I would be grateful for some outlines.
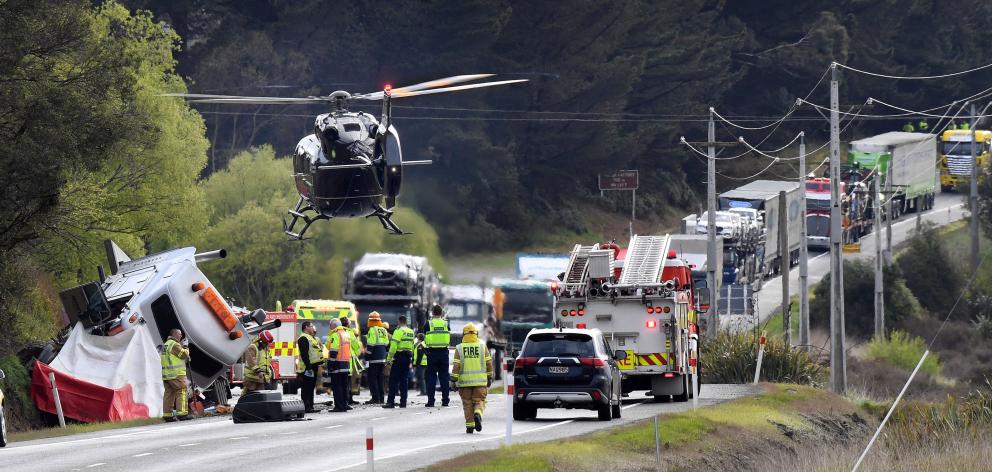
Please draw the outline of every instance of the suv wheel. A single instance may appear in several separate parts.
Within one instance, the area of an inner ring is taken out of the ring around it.
[[[601,421],[609,421],[612,419],[612,415],[611,406],[608,404],[604,405],[599,405],[597,409],[598,415],[598,419]]]
[[[6,446],[7,442],[7,429],[6,422],[4,414],[4,410],[3,407],[0,407],[0,447]]]

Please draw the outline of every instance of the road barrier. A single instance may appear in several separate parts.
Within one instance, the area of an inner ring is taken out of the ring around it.
[[[765,348],[766,342],[766,332],[763,331],[761,336],[759,339],[759,348],[756,365],[754,380],[753,384],[757,384],[759,381],[761,366],[763,358],[763,353]]]
[[[366,470],[369,472],[374,472],[374,449],[373,428],[374,427],[370,426],[366,428]]]
[[[514,388],[514,379],[513,372],[510,371],[509,359],[504,366],[503,376],[505,387],[505,392],[506,406],[505,404],[506,416],[505,445],[508,446],[512,444],[513,405],[513,397],[515,393]]]

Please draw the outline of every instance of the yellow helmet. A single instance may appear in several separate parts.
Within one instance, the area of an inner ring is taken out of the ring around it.
[[[463,329],[463,335],[470,334],[478,334],[478,330],[473,323],[467,323]]]

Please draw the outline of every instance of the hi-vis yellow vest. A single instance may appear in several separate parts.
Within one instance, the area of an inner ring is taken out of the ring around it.
[[[308,352],[301,352],[299,345],[299,338],[297,341],[297,356],[309,356],[307,358],[309,364],[315,364],[319,362],[322,357],[322,347],[320,342],[313,336],[307,333],[302,333],[301,338],[307,338],[309,346]],[[306,362],[302,362],[298,357],[297,368],[297,373],[301,373],[305,371]]]
[[[490,357],[484,344],[480,342],[474,343],[465,343],[459,344],[456,348],[459,354],[461,366],[461,370],[458,378],[457,385],[459,388],[466,387],[486,387],[488,382],[487,359]]]
[[[244,377],[246,380],[250,380],[258,382],[264,382],[272,379],[271,357],[271,352],[268,347],[260,348],[254,342],[248,349],[257,349],[256,361],[256,365],[250,366],[245,366]],[[258,366],[263,368],[263,375],[256,374],[255,370]]]
[[[433,318],[429,320],[428,331],[425,335],[424,341],[427,348],[448,348],[450,341],[450,333],[447,325],[447,321],[442,318]]]
[[[162,375],[163,380],[171,380],[186,375],[186,366],[185,362],[181,357],[177,356],[172,353],[173,347],[180,344],[171,337],[166,340],[161,357]]]

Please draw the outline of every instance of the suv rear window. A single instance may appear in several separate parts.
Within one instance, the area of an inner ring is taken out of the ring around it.
[[[528,337],[522,356],[529,357],[596,357],[595,345],[592,337],[586,334],[576,333],[542,333]]]

